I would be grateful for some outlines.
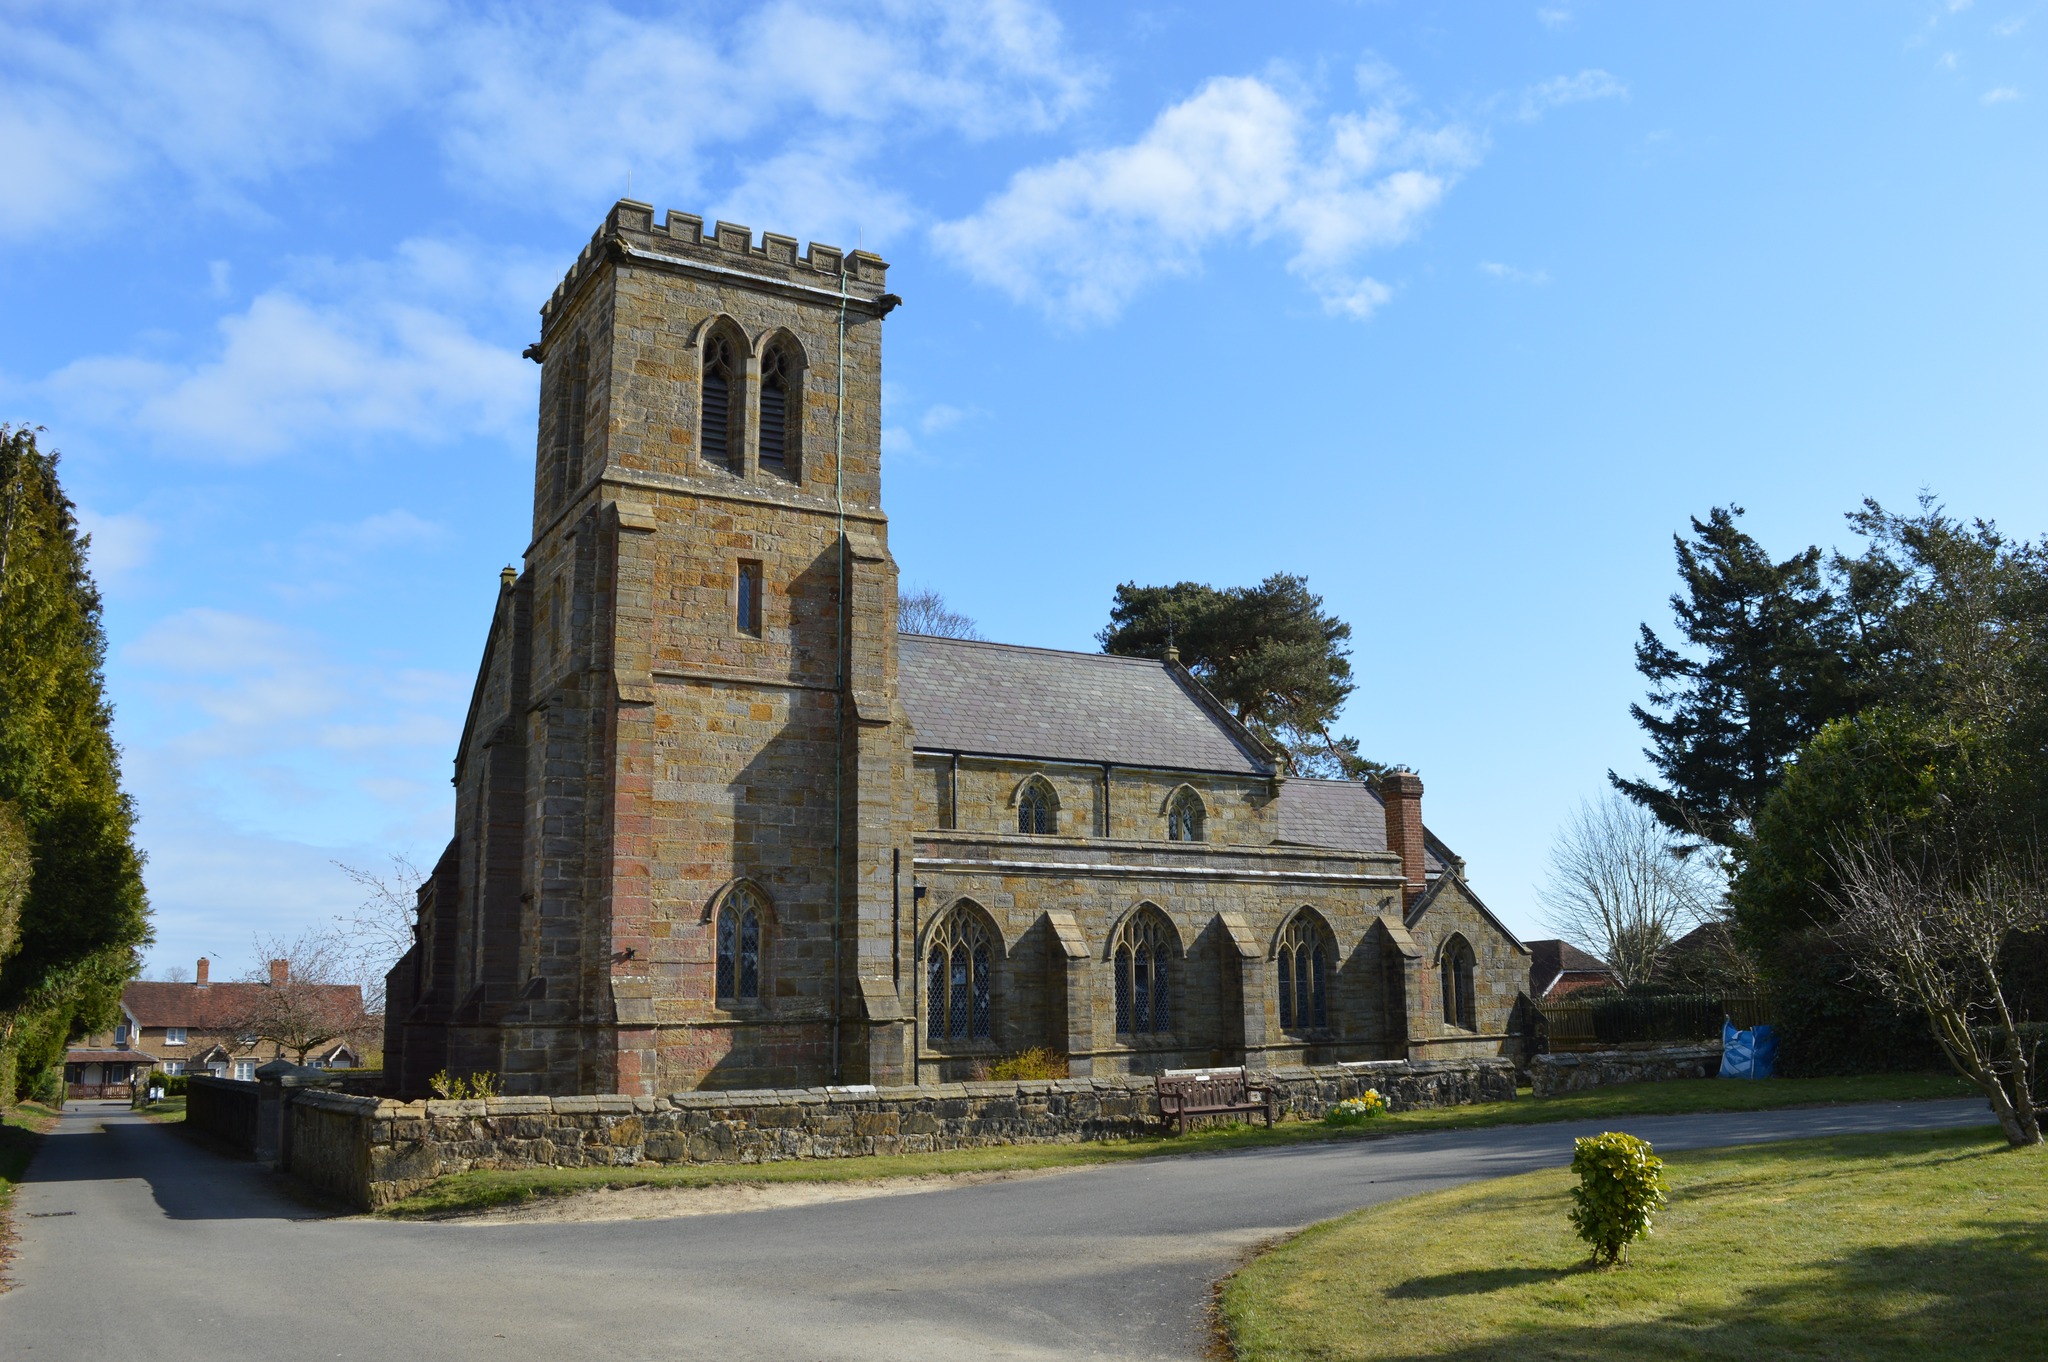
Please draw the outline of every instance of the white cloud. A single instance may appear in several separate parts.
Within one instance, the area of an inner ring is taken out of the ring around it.
[[[452,174],[493,195],[551,201],[576,214],[623,191],[630,173],[636,196],[658,202],[692,201],[706,192],[730,147],[765,130],[790,129],[785,151],[756,169],[734,167],[742,182],[730,197],[779,231],[806,236],[856,223],[873,235],[903,229],[911,214],[894,196],[872,188],[864,167],[882,139],[939,131],[975,138],[1054,127],[1087,101],[1096,76],[1066,52],[1061,27],[1048,9],[1027,0],[988,0],[963,6],[935,0],[888,0],[879,4],[802,5],[781,0],[718,32],[691,17],[643,19],[606,7],[548,12],[547,21],[497,22],[468,34],[443,141]]]
[[[394,434],[434,442],[465,434],[511,434],[531,419],[535,373],[512,349],[480,338],[463,315],[501,310],[510,295],[545,296],[546,288],[517,261],[488,264],[448,242],[407,242],[392,261],[371,263],[302,262],[295,279],[259,294],[244,310],[220,318],[211,355],[172,363],[142,355],[98,355],[77,359],[44,380],[45,391],[79,423],[111,424],[141,431],[160,444],[207,458],[246,462],[331,438]]]
[[[1936,65],[1942,69],[1952,71],[1958,69],[1960,60],[1958,52],[1950,51],[1942,54],[1937,60]]]
[[[1527,271],[1501,262],[1483,260],[1479,265],[1480,271],[1489,277],[1504,282],[1544,286],[1552,281],[1546,270]]]
[[[2016,88],[2008,86],[2001,86],[1987,90],[1981,97],[1981,103],[1988,105],[2016,101],[2022,98],[2021,92]]]
[[[0,18],[0,233],[77,228],[114,193],[153,195],[166,201],[258,216],[253,187],[367,139],[400,118],[416,121],[440,147],[452,178],[499,198],[548,204],[577,217],[626,190],[629,173],[639,194],[692,200],[738,172],[723,160],[740,140],[764,133],[791,149],[816,147],[820,133],[864,133],[838,144],[839,177],[854,185],[884,138],[939,133],[977,138],[1056,126],[1087,101],[1099,77],[1068,51],[1059,20],[1038,0],[812,0],[776,0],[717,26],[692,10],[644,16],[608,6],[524,6],[480,13],[430,0],[341,0],[310,6],[217,3],[178,7],[114,0],[39,24]],[[777,230],[810,230],[808,216]]]
[[[1569,25],[1575,16],[1568,8],[1560,6],[1540,7],[1535,13],[1540,23],[1549,28],[1556,29]]]
[[[1331,311],[1364,317],[1389,297],[1386,286],[1356,271],[1360,256],[1405,240],[1477,153],[1477,139],[1460,128],[1418,129],[1388,106],[1318,119],[1306,103],[1257,78],[1214,78],[1189,99],[1165,109],[1137,141],[1026,169],[974,214],[932,230],[938,248],[976,277],[1073,324],[1113,318],[1147,284],[1196,269],[1203,251],[1222,242],[1279,239],[1293,245],[1289,268],[1312,286]]]
[[[1947,0],[1947,8],[1950,13],[1957,13],[1968,10],[1973,6],[1974,0]]]
[[[0,19],[0,178],[9,188],[0,199],[0,231],[17,234],[56,226],[74,227],[80,215],[102,210],[104,195],[153,172],[170,172],[197,200],[249,209],[242,191],[269,174],[319,160],[340,142],[366,135],[415,94],[429,65],[419,40],[437,7],[398,0],[340,0],[315,6],[200,6],[196,10],[141,3],[116,3],[72,10],[73,32]]]
[[[2027,20],[2026,16],[2012,16],[1993,25],[1991,30],[1994,35],[2001,37],[2010,37],[2016,35],[2026,26]]]
[[[1630,89],[1625,83],[1607,71],[1599,69],[1587,69],[1570,76],[1559,76],[1526,89],[1521,98],[1518,117],[1526,121],[1533,121],[1553,109],[1572,104],[1611,98],[1627,98]]]

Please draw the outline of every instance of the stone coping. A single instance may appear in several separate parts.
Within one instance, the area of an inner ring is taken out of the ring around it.
[[[859,1107],[952,1099],[1151,1092],[1156,1088],[1153,1074],[1082,1078],[965,1082],[879,1088],[860,1091],[826,1088],[691,1091],[656,1097],[616,1095],[512,1096],[477,1099],[428,1099],[409,1102],[316,1089],[298,1089],[293,1101],[316,1108],[386,1117],[475,1117],[543,1114],[628,1115],[666,1110],[720,1110],[815,1105]],[[1319,1066],[1276,1066],[1253,1074],[1279,1083],[1333,1080],[1380,1074],[1412,1076],[1514,1069],[1511,1060],[1486,1056],[1474,1059],[1361,1061]]]
[[[1719,1041],[1699,1044],[1648,1049],[1629,1049],[1563,1052],[1534,1056],[1530,1063],[1558,1067],[1573,1067],[1592,1063],[1611,1064],[1642,1064],[1715,1058],[1722,1054],[1723,1048]]]

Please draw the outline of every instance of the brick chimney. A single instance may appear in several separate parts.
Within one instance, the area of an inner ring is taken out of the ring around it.
[[[1404,881],[1403,907],[1412,904],[1426,888],[1424,832],[1421,812],[1422,782],[1413,772],[1395,771],[1383,776],[1377,787],[1384,805],[1387,849],[1400,856]]]
[[[203,988],[209,986],[209,977],[210,961],[205,957],[199,957],[196,963],[195,974],[196,986]]]
[[[269,962],[269,981],[271,986],[275,987],[282,986],[289,981],[289,961],[282,959],[274,959]]]

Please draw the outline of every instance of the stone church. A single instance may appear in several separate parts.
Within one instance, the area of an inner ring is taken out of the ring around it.
[[[423,1094],[436,1071],[498,1073],[508,1094],[658,1094],[691,1089],[953,1082],[1006,1055],[1043,1046],[1081,1076],[1243,1063],[1251,1067],[1500,1053],[1530,957],[1467,884],[1464,863],[1424,827],[1420,779],[1400,772],[1370,787],[1292,777],[1179,663],[899,634],[880,463],[881,324],[896,305],[881,259],[746,229],[620,201],[542,310],[540,408],[531,535],[522,570],[505,569],[455,762],[456,832],[419,895],[416,942],[388,979],[386,1066],[401,1094]]]

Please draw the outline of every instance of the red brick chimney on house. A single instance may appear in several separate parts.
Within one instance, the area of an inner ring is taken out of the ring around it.
[[[1422,781],[1413,772],[1395,771],[1383,776],[1377,787],[1384,805],[1387,849],[1400,856],[1404,881],[1403,907],[1411,905],[1426,888],[1424,833],[1421,811]]]
[[[196,963],[195,978],[197,987],[207,987],[209,983],[209,975],[210,961],[204,957],[199,957]]]
[[[289,961],[282,959],[274,959],[269,962],[270,985],[276,987],[285,985],[289,978]]]

